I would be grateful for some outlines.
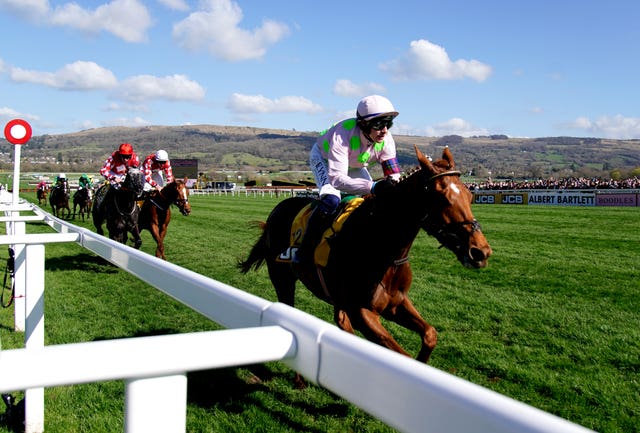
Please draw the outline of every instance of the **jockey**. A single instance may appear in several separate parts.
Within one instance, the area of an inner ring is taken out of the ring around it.
[[[364,98],[357,104],[356,117],[343,120],[335,124],[319,136],[310,153],[310,165],[316,181],[320,197],[308,222],[307,229],[299,249],[294,257],[294,262],[310,261],[313,255],[313,248],[333,217],[341,199],[341,192],[352,194],[363,195],[371,193],[379,194],[387,189],[400,178],[400,169],[396,154],[395,142],[389,131],[398,112],[387,98],[379,95],[372,95]],[[374,182],[367,168],[371,162],[380,162],[385,179]]]
[[[54,188],[60,188],[67,193],[69,192],[69,187],[67,179],[65,173],[59,173],[59,174],[56,178],[56,180]]]
[[[146,183],[143,191],[148,192],[155,188],[155,189],[159,190],[168,183],[173,182],[174,178],[168,154],[165,150],[159,150],[153,154],[148,155],[145,159],[142,166]]]
[[[86,189],[88,196],[89,199],[93,198],[92,197],[93,187],[93,183],[86,174],[82,174],[79,179],[78,184],[78,189],[74,195],[74,199],[78,192],[84,189]]]
[[[39,182],[37,185],[37,190],[45,191],[48,189],[48,185],[46,181],[41,177],[40,176]]]
[[[122,143],[119,147],[117,151],[113,152],[111,156],[106,160],[100,172],[111,185],[118,187],[125,177],[127,172],[130,167],[138,167],[140,164],[138,157],[134,151],[132,145],[128,143]]]
[[[79,179],[78,183],[79,189],[87,188],[87,189],[91,190],[93,187],[93,185],[87,174],[82,174]]]

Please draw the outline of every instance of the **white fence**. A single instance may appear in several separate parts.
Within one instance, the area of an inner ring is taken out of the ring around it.
[[[512,433],[541,432],[565,433],[590,431],[580,426],[400,355],[340,330],[335,326],[280,303],[273,303],[118,243],[56,218],[32,204],[0,204],[9,216],[0,218],[7,223],[8,234],[0,237],[0,244],[14,246],[16,251],[15,293],[26,295],[15,302],[16,326],[25,318],[25,348],[0,352],[0,393],[26,389],[26,432],[44,431],[44,387],[111,380],[125,380],[124,424],[126,432],[184,432],[186,428],[187,394],[186,373],[190,371],[258,363],[279,360],[311,381],[346,399],[399,431],[451,433],[472,432]],[[75,242],[228,329],[219,331],[44,346],[44,248],[48,242]],[[42,219],[58,233],[24,234],[25,222]],[[26,210],[31,215],[19,215]]]

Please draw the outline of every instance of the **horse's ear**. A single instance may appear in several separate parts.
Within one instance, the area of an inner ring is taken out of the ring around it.
[[[416,154],[416,155],[421,167],[431,172],[435,172],[433,165],[428,157],[421,152],[418,148],[414,143],[414,147]]]
[[[449,168],[450,170],[455,168],[455,164],[453,156],[448,146],[446,146],[443,151],[443,156],[442,154],[443,159],[449,164],[448,170]]]

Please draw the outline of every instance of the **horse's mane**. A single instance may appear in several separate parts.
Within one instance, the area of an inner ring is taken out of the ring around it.
[[[398,182],[401,183],[407,181],[411,178],[418,173],[422,171],[422,166],[417,166],[410,169],[404,174],[401,177]],[[440,159],[432,163],[434,166],[442,169],[447,170],[451,168],[450,164],[446,160]]]

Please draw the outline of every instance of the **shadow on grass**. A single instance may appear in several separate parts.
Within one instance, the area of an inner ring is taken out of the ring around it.
[[[84,271],[102,273],[116,273],[118,268],[114,265],[101,257],[92,254],[84,253],[48,258],[45,263],[46,269],[51,271],[66,270],[83,269]]]
[[[253,364],[239,367],[231,367],[188,372],[187,400],[189,404],[211,411],[215,410],[232,415],[240,414],[246,411],[248,406],[256,407],[274,419],[296,431],[303,431],[315,433],[324,433],[323,429],[301,422],[299,418],[294,418],[295,413],[311,413],[315,416],[325,416],[335,418],[348,417],[350,410],[350,405],[331,393],[332,398],[330,402],[321,405],[308,403],[301,393],[306,391],[296,389],[293,369],[282,372],[274,371],[266,364]],[[133,335],[125,335],[120,338],[143,337],[177,334],[181,331],[171,328],[140,330]],[[277,389],[277,385],[269,385],[270,381],[290,383],[290,389]],[[104,340],[108,337],[95,337],[94,341]],[[278,401],[277,405],[270,406],[268,401]],[[262,394],[269,394],[267,400]],[[284,407],[296,409],[279,409]],[[107,339],[119,338],[111,336]]]
[[[335,400],[327,404],[319,405],[303,401],[299,394],[306,391],[295,389],[294,378],[295,372],[285,373],[275,373],[265,365],[255,364],[236,368],[225,368],[192,372],[188,373],[188,403],[207,409],[215,409],[231,414],[240,414],[246,410],[247,405],[257,407],[274,419],[296,431],[316,432],[320,433],[325,431],[303,422],[294,414],[307,413],[317,416],[327,416],[333,418],[347,417],[350,410],[349,404],[345,402],[340,402],[338,396],[332,396]],[[275,379],[291,383],[292,392],[282,391],[270,386],[266,383]],[[254,394],[269,394],[269,400]],[[269,406],[267,401],[278,401],[277,405]],[[280,409],[284,406],[289,409]],[[295,408],[294,412],[289,408]]]

